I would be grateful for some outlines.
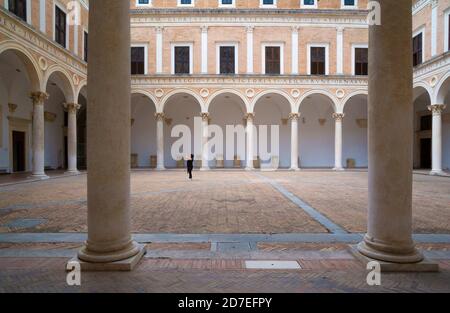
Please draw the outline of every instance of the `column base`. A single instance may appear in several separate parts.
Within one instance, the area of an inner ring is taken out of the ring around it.
[[[80,263],[81,269],[83,271],[132,271],[134,268],[146,253],[145,245],[139,244],[135,242],[132,242],[130,247],[124,251],[120,251],[107,253],[97,253],[89,251],[86,246],[82,247],[77,256],[70,261],[75,261]]]
[[[27,178],[33,179],[37,179],[44,180],[51,178],[44,173],[40,173],[38,174],[33,174]]]
[[[288,170],[293,171],[300,171],[300,168],[298,167],[292,167]]]
[[[444,171],[440,170],[431,170],[429,174],[429,175],[434,176],[445,176],[447,175]]]
[[[210,171],[210,168],[208,167],[202,167],[201,166],[200,171]]]
[[[158,167],[154,169],[157,171],[164,171],[167,169],[164,167]]]
[[[252,167],[247,167],[246,166],[245,171],[253,171],[256,169]]]
[[[370,262],[375,261],[379,263],[381,272],[439,272],[439,267],[438,263],[432,261],[424,258],[421,261],[413,263],[397,263],[384,261],[372,258],[367,256],[363,254],[359,251],[359,245],[350,245],[351,252],[355,258],[362,262],[366,266]]]
[[[359,252],[367,257],[377,260],[382,261],[393,263],[404,264],[417,263],[422,261],[425,257],[413,246],[399,247],[395,247],[387,243],[377,242],[376,241],[370,242],[366,242],[371,239],[368,239],[367,234],[365,239],[356,246]]]
[[[64,174],[69,175],[78,175],[81,173],[77,170],[69,170],[65,172],[64,173]]]
[[[339,171],[337,172],[341,171],[345,171],[346,170],[342,167],[335,167],[334,166],[333,171]]]

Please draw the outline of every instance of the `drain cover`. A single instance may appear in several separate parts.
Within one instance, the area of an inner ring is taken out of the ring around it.
[[[247,261],[245,262],[247,270],[248,269],[301,269],[300,265],[295,261]]]

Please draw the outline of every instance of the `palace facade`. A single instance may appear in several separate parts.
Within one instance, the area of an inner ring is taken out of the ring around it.
[[[346,168],[365,168],[368,164],[367,140],[368,50],[367,0],[131,0],[131,59],[132,87],[131,114],[131,167],[136,168],[173,168],[179,166],[182,155],[172,158],[171,147],[176,138],[170,136],[174,125],[185,124],[194,132],[194,117],[201,117],[204,125],[242,125],[247,128],[247,148],[245,153],[234,156],[233,160],[224,160],[225,153],[208,162],[204,154],[195,156],[201,167],[252,168],[260,166],[257,150],[251,142],[256,139],[252,125],[280,125],[280,154],[270,156],[284,168],[332,168],[339,170]],[[0,17],[0,171],[8,173],[29,171],[38,177],[46,177],[45,170],[65,169],[73,173],[86,167],[87,64],[88,60],[88,2],[60,0],[2,0]],[[414,102],[410,104],[414,109],[414,121],[414,168],[430,169],[435,175],[450,169],[450,0],[419,0],[412,3],[413,26]],[[203,131],[200,135],[205,140],[208,134]]]

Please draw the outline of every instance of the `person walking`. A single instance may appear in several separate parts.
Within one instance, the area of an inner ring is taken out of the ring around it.
[[[193,176],[192,178],[193,164],[194,160],[194,156],[192,153],[191,156],[190,160],[187,161],[187,171],[189,175],[189,179],[192,180]]]

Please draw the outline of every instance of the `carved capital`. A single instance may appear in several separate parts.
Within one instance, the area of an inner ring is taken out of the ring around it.
[[[301,115],[300,113],[290,113],[289,116],[289,120],[294,121],[298,121]]]
[[[292,26],[291,25],[291,29],[293,33],[298,33],[300,28],[300,26],[296,25]]]
[[[46,94],[48,93],[37,91],[39,92],[32,92],[30,95],[30,97],[33,103],[33,105],[43,105],[45,100],[46,100],[49,98],[49,94]]]
[[[63,105],[67,112],[76,114],[77,112],[81,107],[81,105],[76,103],[64,103]]]
[[[209,122],[210,114],[207,112],[201,112],[200,114],[203,122],[204,121],[205,121]]]
[[[444,110],[446,109],[446,105],[444,104],[436,104],[428,106],[428,110],[432,112],[434,116],[435,115],[441,115],[443,111]]]
[[[155,116],[154,114],[156,120],[162,122],[165,120],[165,114],[162,112],[157,112],[156,114],[155,112]]]
[[[155,26],[156,33],[160,34],[164,31],[164,27],[162,26],[157,26],[156,28]]]
[[[247,121],[253,121],[255,117],[255,113],[251,112],[253,113],[247,113],[244,115],[244,119]]]
[[[342,121],[345,116],[345,114],[343,113],[333,113],[332,116],[335,121]]]
[[[16,110],[18,106],[17,104],[9,103],[8,102],[9,111],[11,114],[15,113]]]
[[[201,32],[204,33],[208,32],[208,26],[207,25],[203,25],[199,28],[201,28]]]
[[[249,33],[253,33],[255,27],[253,26],[246,26],[246,32]]]

